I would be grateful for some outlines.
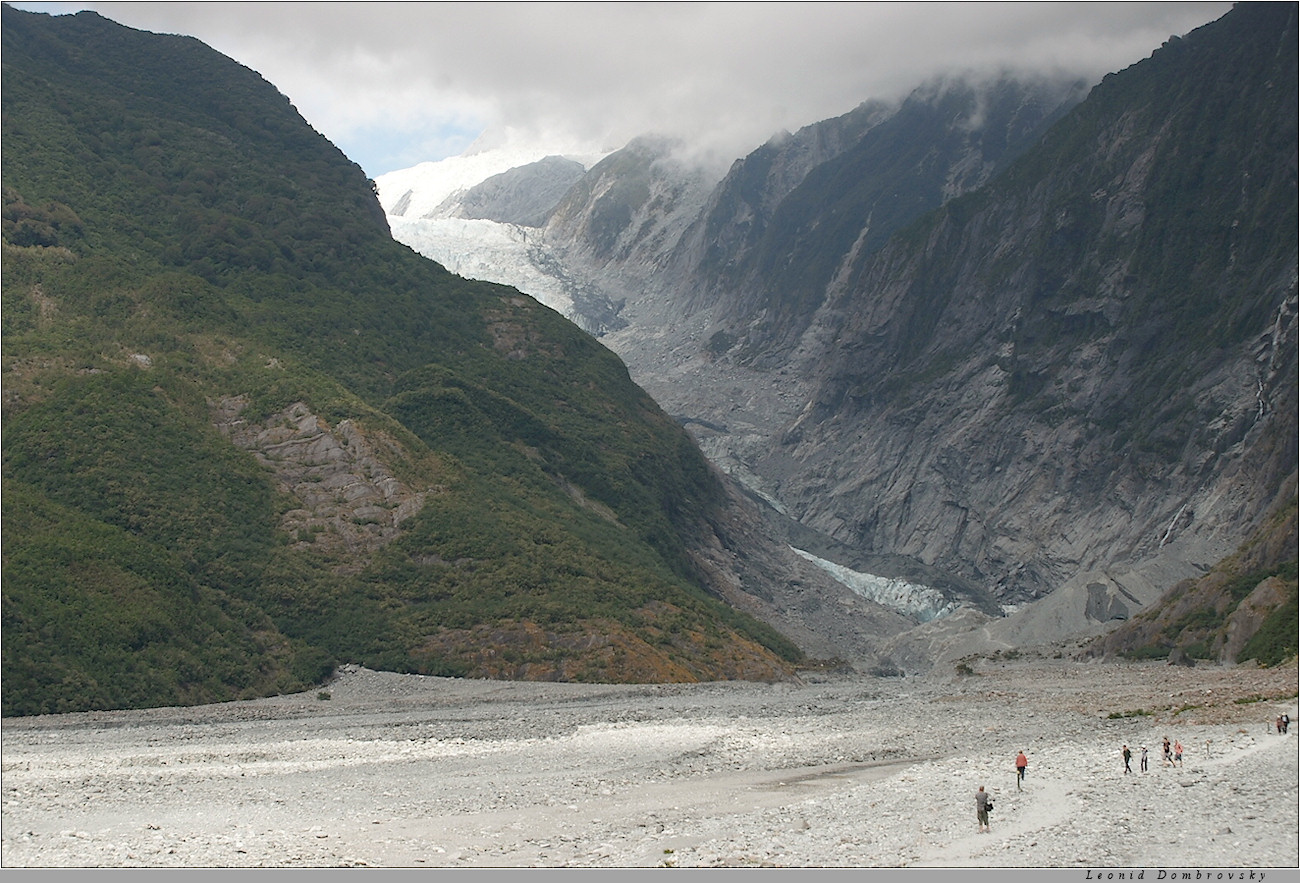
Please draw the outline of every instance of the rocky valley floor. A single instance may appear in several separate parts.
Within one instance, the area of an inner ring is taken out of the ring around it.
[[[1272,722],[1283,712],[1297,719],[1297,667],[1268,670],[1020,659],[977,666],[974,674],[940,673],[902,679],[825,676],[801,684],[595,685],[488,682],[392,675],[349,666],[321,692],[212,706],[46,716],[3,720],[3,867],[856,867],[1296,869],[1300,864],[1297,732],[1279,736]],[[977,834],[973,794],[982,783],[995,798],[991,833]],[[1162,766],[1159,745],[1164,735],[1185,745],[1182,767]],[[1023,790],[1017,787],[1012,760],[1020,749],[1031,759]],[[1120,750],[1134,748],[1133,772],[1125,775]],[[1138,768],[1141,745],[1150,751],[1149,770]]]

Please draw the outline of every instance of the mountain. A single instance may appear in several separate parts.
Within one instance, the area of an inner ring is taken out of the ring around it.
[[[781,352],[780,342],[796,338],[847,257],[874,253],[901,227],[957,196],[979,188],[1008,161],[1030,146],[1048,125],[1083,98],[1084,83],[1071,80],[1025,80],[1004,76],[990,80],[950,78],[920,86],[895,109],[868,102],[843,118],[815,125],[795,136],[781,136],[736,164],[718,189],[695,234],[680,245],[692,265],[691,286],[709,298],[689,304],[693,311],[708,305],[716,322],[745,335],[747,357],[768,362]]]
[[[1230,12],[1083,92],[1071,81],[951,80],[925,85],[898,106],[867,102],[844,117],[778,136],[732,166],[711,188],[673,188],[646,144],[610,156],[578,183],[530,240],[584,285],[604,293],[624,324],[606,323],[602,340],[624,358],[638,383],[690,430],[710,458],[766,503],[773,526],[827,567],[940,590],[946,612],[884,641],[878,652],[909,668],[982,652],[1098,635],[1139,614],[1167,608],[1175,588],[1196,584],[1213,596],[1198,615],[1217,637],[1174,629],[1151,652],[1168,654],[1187,644],[1232,660],[1245,642],[1224,632],[1242,598],[1199,582],[1216,572],[1283,580],[1250,622],[1294,602],[1294,555],[1240,569],[1244,548],[1287,548],[1263,539],[1293,501],[1296,460],[1296,7],[1292,4],[1239,4]]]
[[[1296,27],[1294,6],[1243,6],[1106,80],[1002,175],[901,232],[877,253],[847,262],[808,322],[797,359],[817,378],[805,409],[772,441],[765,464],[800,520],[864,551],[903,554],[980,582],[1003,603],[1023,604],[1073,585],[1096,585],[1128,611],[1154,601],[1174,581],[1198,576],[1248,538],[1285,496],[1296,465]]]
[[[871,247],[878,247],[894,230],[985,181],[1084,96],[1081,82],[1057,79],[1024,80],[1003,76],[990,79],[956,78],[928,83],[897,104],[869,101],[842,116],[777,136],[721,173],[692,164],[684,144],[660,138],[640,138],[601,160],[569,191],[541,228],[478,227],[453,231],[444,220],[411,222],[388,211],[395,236],[421,252],[476,276],[514,283],[572,317],[624,357],[639,382],[692,431],[712,460],[780,512],[787,512],[770,481],[749,468],[773,432],[794,418],[807,398],[810,378],[792,375],[776,360],[769,370],[758,360],[729,353],[746,351],[745,331],[733,317],[770,312],[754,302],[777,257],[788,250],[789,262],[824,259],[799,255],[775,232],[791,228],[790,219],[826,198],[810,182],[830,180],[833,191],[847,179],[857,180],[852,195],[836,194],[834,214],[873,215]],[[796,546],[835,567],[936,587],[994,613],[998,604],[975,584],[900,556],[861,557],[829,536],[797,529]],[[387,206],[402,205],[420,167],[379,179],[380,199]],[[412,191],[424,205],[432,202],[442,186]],[[794,524],[778,517],[778,529],[789,534]],[[872,199],[882,194],[887,207],[877,211]],[[446,161],[449,173],[461,163]]]
[[[1263,665],[1276,665],[1295,657],[1300,640],[1296,551],[1298,542],[1294,480],[1281,492],[1282,503],[1234,553],[1218,563],[1203,577],[1180,581],[1165,592],[1160,599],[1112,631],[1091,640],[1083,650],[1094,657],[1159,658],[1192,666],[1198,659],[1214,662],[1252,660]]]
[[[286,97],[256,74],[191,38],[135,32],[89,12],[53,17],[3,7],[3,709],[4,715],[209,702],[304,689],[345,661],[387,670],[482,677],[625,681],[789,678],[809,648],[829,656],[910,624],[844,588],[774,538],[758,509],[711,468],[687,433],[634,384],[619,358],[560,315],[511,288],[458,277],[393,240],[372,181],[299,116]],[[835,612],[845,637],[829,639],[789,612],[801,605]],[[786,622],[791,639],[764,621]]]
[[[587,171],[583,163],[558,156],[549,156],[535,162],[508,170],[488,178],[461,194],[447,199],[448,216],[491,220],[500,223],[536,227],[542,226],[568,191]]]

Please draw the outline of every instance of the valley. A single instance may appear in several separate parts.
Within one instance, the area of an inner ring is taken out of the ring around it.
[[[962,617],[952,655],[1099,635],[1158,603],[1173,586],[1201,578],[1294,506],[1296,266],[1292,245],[1294,165],[1215,136],[1204,143],[1229,190],[1237,179],[1272,183],[1230,195],[1204,177],[1184,177],[1177,159],[1214,124],[1202,116],[1234,82],[1258,81],[1260,99],[1293,77],[1283,69],[1255,70],[1250,39],[1294,51],[1287,11],[1245,7],[1093,86],[1071,81],[951,80],[923,85],[900,103],[867,102],[847,114],[772,139],[725,170],[685,167],[671,142],[646,138],[603,158],[583,158],[586,174],[540,219],[512,208],[527,183],[553,188],[550,166],[520,163],[508,192],[488,180],[433,181],[428,168],[389,173],[376,182],[396,235],[426,255],[485,278],[518,284],[590,330],[627,363],[633,379],[689,431],[711,462],[760,500],[792,545],[851,571],[892,579],[919,573]],[[1234,217],[1258,217],[1257,197],[1284,221],[1269,259],[1246,266],[1190,244],[1202,235],[1236,254]],[[508,232],[512,248],[476,250],[448,230],[462,198],[474,200],[487,227]],[[1258,113],[1237,102],[1232,113],[1253,143],[1286,143],[1294,114],[1285,107]],[[928,622],[911,648],[885,634],[874,655],[900,654],[918,666],[952,638]],[[1197,215],[1193,192],[1220,208]],[[448,176],[468,158],[443,162]]]
[[[1094,81],[1024,69],[938,75],[890,101],[867,97],[843,114],[774,135],[742,157],[705,163],[689,139],[646,132],[609,151],[484,139],[462,155],[370,179],[261,75],[193,38],[131,30],[90,11],[56,17],[4,6],[4,716],[205,706],[306,692],[344,666],[426,677],[597,684],[797,683],[811,676],[915,677],[1027,652],[1077,661],[1160,662],[1197,670],[1286,664],[1297,648],[1297,34],[1294,5],[1246,3]]]

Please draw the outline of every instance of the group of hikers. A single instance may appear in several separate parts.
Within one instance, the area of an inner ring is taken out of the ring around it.
[[[1181,742],[1176,740],[1172,744],[1167,736],[1162,741],[1162,749],[1163,765],[1181,767],[1183,758],[1183,747]],[[1124,744],[1121,752],[1124,765],[1124,774],[1132,773],[1131,764],[1132,752],[1128,745]],[[1144,772],[1148,771],[1148,749],[1143,744],[1140,748],[1140,770]]]
[[[989,814],[993,807],[993,800],[982,784],[976,792],[975,797],[977,819],[980,833],[990,832]],[[1017,755],[1015,760],[1017,791],[1022,790],[1021,783],[1025,780],[1028,763],[1026,753],[1022,750]]]
[[[975,804],[979,833],[989,832],[989,814],[993,807],[991,795],[985,790],[985,786],[980,785],[975,795]],[[1172,742],[1166,735],[1162,743],[1163,765],[1181,767],[1183,760],[1183,745],[1178,739]],[[1016,755],[1015,762],[1017,791],[1020,791],[1027,774],[1028,760],[1026,753],[1022,750]],[[1125,774],[1132,773],[1131,762],[1133,752],[1126,743],[1121,747]],[[1140,770],[1144,772],[1148,771],[1148,750],[1146,746],[1140,746]],[[1284,716],[1278,719],[1279,732],[1285,732],[1284,728],[1290,721]]]
[[[980,833],[989,832],[989,813],[994,808],[991,796],[982,784],[975,795],[976,813]],[[1162,743],[1163,766],[1182,767],[1184,750],[1181,741],[1175,740],[1171,743],[1170,737],[1164,736]],[[1028,762],[1026,753],[1022,750],[1017,755],[1015,761],[1017,792],[1022,790],[1022,783],[1026,777]],[[1125,774],[1132,774],[1131,763],[1133,753],[1127,744],[1123,744],[1121,751]],[[1286,734],[1290,723],[1289,715],[1283,714],[1276,719],[1275,726],[1279,734]],[[1148,772],[1148,748],[1143,744],[1140,749],[1139,763],[1141,772]]]

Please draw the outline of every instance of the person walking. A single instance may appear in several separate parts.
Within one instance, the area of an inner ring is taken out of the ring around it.
[[[1174,762],[1178,767],[1182,767],[1183,746],[1182,746],[1180,741],[1176,740],[1174,744]]]
[[[986,833],[990,831],[989,818],[989,812],[991,808],[991,803],[989,799],[989,794],[985,791],[985,787],[981,784],[975,796],[975,800],[979,833]]]
[[[1140,769],[1143,773],[1148,771],[1148,750],[1146,746],[1141,746],[1140,761]]]
[[[1125,744],[1122,748],[1122,754],[1124,765],[1124,773],[1127,774],[1131,773],[1131,768],[1130,764],[1132,753],[1128,746]]]
[[[1025,752],[1022,749],[1018,754],[1015,760],[1015,764],[1017,772],[1017,791],[1021,790],[1021,784],[1025,779],[1028,762]]]
[[[1166,736],[1163,740],[1162,749],[1163,753],[1162,766],[1168,765],[1172,767],[1172,755],[1169,738]]]

